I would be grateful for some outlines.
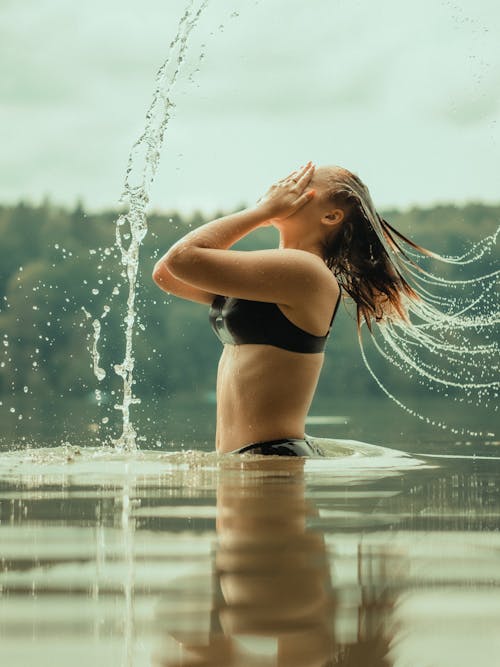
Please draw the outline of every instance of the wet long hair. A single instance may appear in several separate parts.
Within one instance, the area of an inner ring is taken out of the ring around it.
[[[343,290],[350,296],[356,305],[358,331],[363,319],[371,333],[373,320],[379,324],[390,318],[408,322],[406,303],[407,298],[418,300],[420,297],[407,281],[393,262],[368,217],[362,204],[363,196],[367,204],[371,199],[367,188],[358,176],[342,168],[338,172],[338,176],[328,192],[329,201],[343,210],[344,216],[342,223],[331,234],[323,246],[323,257],[326,264],[334,274]],[[405,254],[400,242],[402,241],[421,253],[430,256],[434,254],[404,236],[375,211],[375,217],[387,243],[395,253],[399,252]],[[349,181],[355,184],[356,188],[350,187]]]
[[[499,346],[496,328],[500,320],[499,303],[495,296],[500,268],[484,271],[484,262],[495,246],[500,227],[492,234],[471,245],[465,254],[458,256],[441,255],[420,246],[399,232],[377,212],[368,189],[358,176],[344,168],[334,168],[327,197],[331,203],[344,211],[344,218],[325,241],[323,249],[324,261],[334,274],[340,285],[356,304],[358,337],[363,361],[380,388],[401,407],[420,419],[458,434],[489,437],[495,434],[462,428],[456,429],[440,421],[435,421],[408,408],[385,387],[369,364],[363,343],[362,324],[366,323],[376,350],[390,363],[428,389],[461,402],[485,406],[495,402],[500,385],[497,373]],[[457,278],[446,278],[433,272],[433,264],[453,264],[457,272],[467,265],[467,275]],[[472,272],[479,269],[482,274],[471,277]]]

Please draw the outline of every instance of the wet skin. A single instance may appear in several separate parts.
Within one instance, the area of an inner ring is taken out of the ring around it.
[[[307,354],[288,351],[269,345],[247,345],[225,345],[218,365],[217,384],[217,423],[216,446],[218,451],[222,453],[231,451],[249,443],[276,439],[283,437],[303,438],[305,419],[312,401],[324,360],[324,353]]]
[[[157,264],[153,276],[158,285],[167,291],[209,305],[217,294],[275,303],[292,323],[314,336],[324,336],[327,332],[339,293],[338,283],[322,257],[324,238],[342,221],[343,213],[326,200],[334,167],[316,168],[309,164],[272,186],[259,206],[217,220],[191,232],[173,246]],[[228,453],[251,443],[282,438],[303,438],[306,417],[314,395],[324,359],[324,353],[299,353],[268,345],[258,344],[232,345],[226,343],[219,362],[217,380],[217,417],[216,448],[219,453]],[[226,252],[236,241],[255,229],[270,224],[280,231],[280,249],[252,253]],[[301,201],[305,199],[297,209],[293,201]]]

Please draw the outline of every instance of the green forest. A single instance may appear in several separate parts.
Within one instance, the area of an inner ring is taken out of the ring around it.
[[[71,211],[44,200],[39,206],[24,202],[0,208],[0,327],[3,345],[0,357],[0,394],[12,396],[25,393],[64,396],[83,396],[100,389],[103,395],[120,390],[121,382],[112,367],[124,359],[124,320],[128,285],[115,240],[115,223],[119,212],[114,210],[90,213],[79,203]],[[136,373],[135,393],[140,396],[159,395],[210,394],[215,388],[216,369],[221,346],[208,325],[208,307],[163,293],[150,279],[154,263],[182,234],[207,221],[200,211],[185,218],[174,212],[161,213],[152,211],[148,216],[149,231],[141,249],[137,302],[138,317],[134,338]],[[381,212],[387,220],[418,243],[443,254],[461,254],[474,242],[497,229],[500,206],[470,203],[464,206],[441,205],[430,208],[415,207],[405,211],[389,210]],[[369,394],[380,391],[362,363],[358,346],[353,308],[341,307],[327,347],[325,362],[318,389],[319,395]],[[373,364],[395,392],[408,396],[417,390],[402,372],[379,360]],[[234,247],[247,250],[278,246],[277,230],[267,227],[255,231]],[[92,322],[96,317],[101,321],[100,364],[106,371],[106,378],[100,383],[93,374],[90,352],[93,340]],[[210,219],[224,215],[220,211]]]

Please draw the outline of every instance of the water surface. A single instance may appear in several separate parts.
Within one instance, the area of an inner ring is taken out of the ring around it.
[[[118,453],[106,448],[55,447],[0,455],[0,664],[12,666],[113,665],[275,665],[306,667],[333,665],[424,667],[494,666],[500,651],[500,583],[499,458],[469,457],[469,449],[446,457],[414,456],[346,441],[331,444],[326,461],[218,456],[200,451]]]

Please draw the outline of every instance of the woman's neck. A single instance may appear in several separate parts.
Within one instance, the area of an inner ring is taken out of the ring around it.
[[[323,250],[321,241],[316,236],[310,235],[309,237],[302,235],[300,236],[292,234],[286,230],[280,230],[280,238],[279,249],[297,249],[309,252],[323,259]]]

